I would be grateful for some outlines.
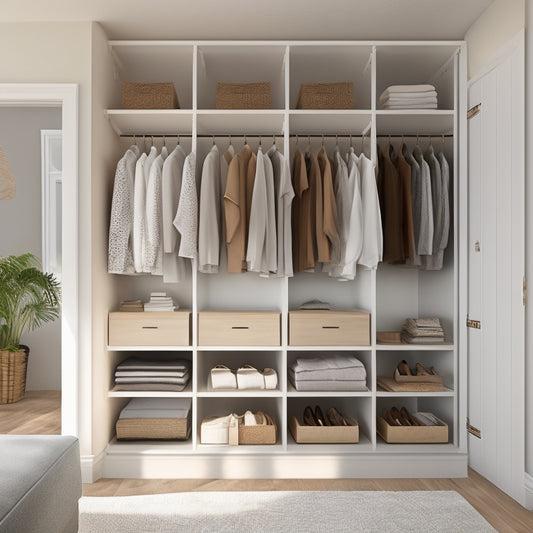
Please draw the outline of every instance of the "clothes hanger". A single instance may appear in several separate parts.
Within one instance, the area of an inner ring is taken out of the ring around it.
[[[215,146],[215,137],[213,134],[212,139],[212,145]]]

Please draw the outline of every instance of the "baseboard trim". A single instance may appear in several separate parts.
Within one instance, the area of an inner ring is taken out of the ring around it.
[[[529,510],[533,510],[533,476],[532,476],[526,472],[524,474],[525,502],[525,507]]]
[[[84,455],[80,457],[81,467],[82,483],[92,483],[101,478],[103,473],[103,469],[105,457],[105,451],[103,451],[97,455]]]
[[[263,455],[254,457],[247,455],[194,455],[188,454],[181,456],[163,454],[145,455],[113,453],[106,456],[103,462],[102,478],[139,478],[262,479],[294,479],[377,478],[447,478],[468,476],[468,458],[466,453],[409,455],[402,456],[377,454],[373,457],[366,454],[340,456],[308,455],[304,456],[288,455]]]

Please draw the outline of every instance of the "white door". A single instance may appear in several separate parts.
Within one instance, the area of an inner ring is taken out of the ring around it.
[[[470,319],[481,322],[481,329],[468,328],[468,412],[470,424],[480,430],[481,438],[469,434],[470,466],[515,499],[522,502],[524,495],[524,431],[525,309],[522,298],[523,278],[525,270],[524,155],[524,42],[522,38],[515,40],[497,66],[472,84],[469,89],[469,109],[481,103],[479,113],[468,120],[469,149],[468,310]]]

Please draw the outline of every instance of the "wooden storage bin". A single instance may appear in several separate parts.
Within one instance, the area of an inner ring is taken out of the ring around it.
[[[301,425],[296,417],[292,416],[289,419],[289,429],[296,443],[359,443],[359,427],[356,420],[348,419],[354,425],[346,426],[311,426]]]
[[[318,345],[325,346],[329,345],[360,346],[370,345],[370,314],[362,311],[297,310],[289,312],[289,345]]]
[[[275,422],[269,415],[265,414],[269,423],[266,425],[251,426],[239,425],[238,430],[238,445],[272,445],[277,443],[277,427]]]
[[[394,345],[402,344],[401,335],[401,331],[377,331],[376,334],[376,340],[378,344],[396,344]]]
[[[148,83],[122,82],[122,109],[179,109],[179,103],[174,84],[170,82],[160,83]]]
[[[143,418],[119,419],[116,423],[116,432],[117,440],[185,440],[189,438],[190,434],[190,413],[188,418]]]
[[[353,82],[341,82],[339,83],[302,83],[300,87],[297,103],[297,109],[354,109],[354,86]]]
[[[448,443],[448,426],[443,422],[443,426],[391,426],[383,417],[377,416],[377,433],[388,443]]]
[[[233,83],[217,82],[216,87],[216,109],[271,109],[271,86],[270,82],[251,83]]]
[[[162,311],[160,312],[109,312],[109,345],[116,346],[190,346],[190,311]]]
[[[248,311],[244,312],[220,311],[207,311],[198,313],[198,344],[202,346],[254,345],[269,346],[280,346],[280,313],[276,312]]]

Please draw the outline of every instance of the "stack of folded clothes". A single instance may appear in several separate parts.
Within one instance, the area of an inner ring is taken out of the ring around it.
[[[140,359],[134,357],[130,357],[118,365],[115,372],[115,390],[120,391],[166,391],[179,392],[184,390],[190,379],[190,361],[181,359],[173,360],[162,360]]]
[[[289,367],[289,378],[297,391],[348,391],[367,390],[366,383],[366,370],[362,363],[354,355],[342,354],[330,354],[321,356],[300,357]]]
[[[433,85],[395,85],[387,88],[380,96],[380,101],[384,109],[437,109],[437,93]]]
[[[171,296],[167,296],[165,292],[152,292],[151,294],[150,301],[144,304],[144,311],[173,311],[179,307],[173,300]]]
[[[444,342],[444,332],[441,326],[439,318],[422,318],[414,319],[410,318],[405,321],[402,332],[402,341],[411,344],[436,344]]]

